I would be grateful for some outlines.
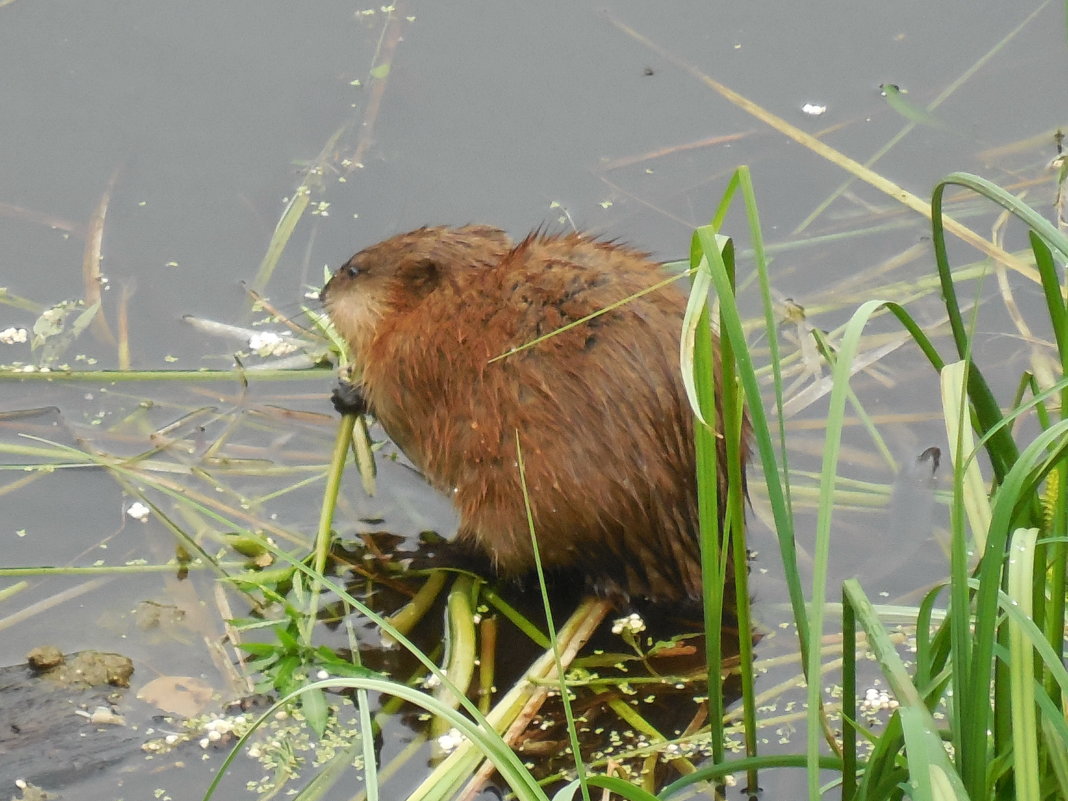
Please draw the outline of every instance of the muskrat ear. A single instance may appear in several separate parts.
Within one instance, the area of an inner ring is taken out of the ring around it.
[[[403,277],[404,283],[414,296],[422,298],[434,290],[440,282],[442,270],[440,266],[433,260],[427,258],[417,260],[405,265],[400,273]]]

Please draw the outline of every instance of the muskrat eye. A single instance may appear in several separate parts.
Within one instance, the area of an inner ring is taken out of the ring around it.
[[[355,278],[359,276],[360,271],[358,267],[350,263],[346,265],[343,269],[346,275],[350,278]]]

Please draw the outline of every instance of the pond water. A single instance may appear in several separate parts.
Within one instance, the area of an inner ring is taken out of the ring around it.
[[[248,294],[288,200],[306,179],[312,199],[262,292],[292,316],[330,269],[380,238],[424,224],[486,222],[518,235],[539,226],[616,237],[668,261],[686,255],[692,228],[707,221],[737,164],[752,167],[776,291],[806,309],[806,325],[833,330],[876,291],[894,292],[934,326],[942,314],[936,291],[923,283],[933,272],[927,220],[856,180],[822,211],[821,204],[849,177],[842,169],[771,128],[698,78],[703,74],[861,163],[918,120],[873,168],[923,200],[943,174],[962,169],[987,176],[1052,214],[1056,179],[1047,169],[1063,110],[1038,88],[1060,81],[1066,59],[1064,9],[1048,2],[757,3],[409,2],[383,8],[338,0],[160,4],[110,0],[87,4],[16,0],[0,4],[0,98],[7,129],[0,159],[0,328],[31,328],[41,310],[82,296],[86,245],[102,230],[103,306],[115,331],[125,305],[132,368],[227,368],[241,345],[186,322],[185,315],[242,326],[255,319]],[[280,479],[250,470],[227,474],[228,507],[241,523],[312,535],[322,497],[321,475],[336,428],[326,398],[333,380],[326,370],[303,380],[133,383],[0,378],[0,412],[36,411],[0,421],[5,464],[72,463],[50,475],[6,471],[0,496],[0,568],[165,563],[175,552],[174,528],[193,524],[152,515],[144,524],[125,514],[137,495],[137,474],[100,470],[100,463],[121,457],[145,457],[183,493],[213,494],[217,487],[195,471],[216,440],[225,439],[227,459],[288,468]],[[36,644],[121,652],[135,660],[134,688],[159,675],[197,676],[226,697],[247,692],[212,646],[229,615],[214,575],[197,570],[189,577],[131,571],[0,576],[0,665],[18,664]],[[844,505],[836,522],[832,584],[858,573],[891,599],[904,599],[945,575],[933,538],[946,515],[926,482],[899,477],[854,425],[848,432],[841,474],[886,488],[882,503]],[[944,447],[936,378],[912,348],[890,349],[855,385],[898,462],[908,465],[928,446]],[[450,508],[401,463],[385,462],[373,500],[351,488],[338,525],[405,535],[456,527]],[[754,590],[767,631],[786,620],[779,561],[753,473]],[[71,794],[100,798],[117,785],[131,798],[161,786],[175,799],[201,797],[208,771],[154,777],[132,764],[64,788]],[[1023,348],[1008,312],[994,302],[982,317],[985,359],[1017,367]],[[788,423],[797,468],[817,465],[822,398],[803,399]],[[117,348],[90,329],[58,359],[84,371],[120,365]],[[964,199],[952,211],[986,237],[995,216]],[[148,602],[178,608],[181,622],[143,626],[137,610]],[[0,364],[34,364],[29,344],[0,345]],[[796,778],[767,778],[767,798],[793,798]],[[782,632],[762,642],[762,655],[789,654],[795,640]],[[187,416],[177,451],[152,434]],[[742,262],[742,306],[756,316],[759,300]],[[1041,299],[1034,286],[1019,286],[1015,298],[1024,310]],[[881,558],[889,530],[900,538],[898,563]],[[729,231],[746,247],[745,218],[735,213]],[[398,724],[384,750],[396,752],[406,734]],[[797,670],[795,665],[763,678],[769,687]],[[1019,231],[1008,230],[1007,248],[1022,246]],[[75,458],[58,447],[88,450],[93,456]],[[898,329],[884,320],[875,329],[895,337]],[[0,791],[16,779],[0,770]],[[957,263],[979,258],[962,247]]]

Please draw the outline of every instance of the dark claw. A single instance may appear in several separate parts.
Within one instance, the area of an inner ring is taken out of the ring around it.
[[[364,414],[368,412],[367,404],[360,387],[340,378],[331,395],[331,401],[335,409],[341,414]]]

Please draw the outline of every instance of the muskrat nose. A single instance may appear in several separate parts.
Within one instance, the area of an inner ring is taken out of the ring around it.
[[[325,304],[328,292],[333,279],[331,278],[324,286],[320,292],[318,298],[321,304]]]

